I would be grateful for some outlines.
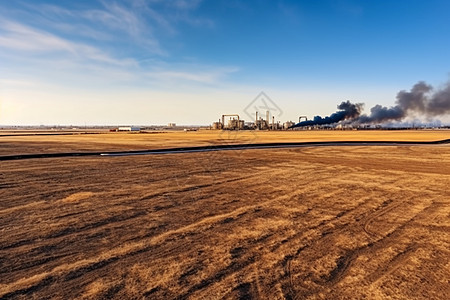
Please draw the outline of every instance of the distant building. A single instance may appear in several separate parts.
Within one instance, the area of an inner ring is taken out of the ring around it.
[[[140,127],[130,126],[126,126],[124,127],[120,127],[119,126],[118,131],[132,131],[137,132],[135,131],[140,131]]]
[[[288,122],[283,123],[283,127],[284,129],[288,129],[292,126],[296,124],[295,123],[291,121],[286,121]]]
[[[230,119],[229,121],[228,119],[228,124],[227,129],[235,130],[244,129],[244,120],[234,119]]]
[[[213,122],[212,127],[212,129],[217,130],[223,129],[223,124],[219,122]]]
[[[170,128],[176,127],[176,123],[168,123],[168,127],[172,127]]]

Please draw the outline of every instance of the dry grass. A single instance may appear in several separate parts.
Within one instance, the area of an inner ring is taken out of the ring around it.
[[[145,133],[111,133],[103,131],[97,134],[54,135],[42,136],[5,136],[4,134],[12,132],[0,132],[0,155],[22,154],[48,152],[97,151],[141,150],[170,147],[191,146],[206,146],[216,144],[251,143],[282,142],[338,141],[431,141],[448,139],[450,135],[450,130],[400,130],[378,131],[260,131],[222,131],[203,130],[195,132],[179,132]],[[22,131],[16,134],[23,134]]]
[[[0,162],[0,298],[11,299],[73,298],[82,299],[184,299],[250,298],[291,299],[369,298],[374,299],[447,299],[450,292],[449,280],[450,274],[450,194],[448,190],[450,179],[450,146],[361,147],[315,148],[233,151],[125,157],[103,157],[56,159],[36,159]],[[429,140],[447,138],[434,133],[428,136],[411,137],[408,132],[393,132],[404,139]],[[133,139],[146,135],[122,135],[135,146]],[[266,131],[264,141],[274,138]],[[199,139],[205,132],[192,134]],[[371,137],[381,139],[392,139],[384,136]],[[56,150],[58,142],[50,141]],[[61,149],[68,145],[61,141]],[[171,141],[159,144],[169,146]]]

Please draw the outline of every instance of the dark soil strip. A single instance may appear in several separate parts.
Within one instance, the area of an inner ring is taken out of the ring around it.
[[[242,150],[255,149],[278,148],[312,147],[331,146],[391,146],[414,145],[435,145],[450,144],[450,139],[446,139],[444,140],[419,142],[403,141],[348,141],[326,142],[301,142],[279,143],[240,144],[213,145],[209,146],[180,147],[174,148],[168,148],[144,150],[123,151],[101,152],[77,152],[55,153],[47,153],[27,154],[0,156],[0,161],[17,160],[43,158],[79,157],[80,156],[121,156],[138,155],[161,154],[187,153],[194,152],[220,151],[227,150]]]

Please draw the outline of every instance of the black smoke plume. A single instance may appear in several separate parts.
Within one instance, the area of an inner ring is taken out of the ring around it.
[[[425,116],[429,118],[447,114],[450,113],[450,81],[441,89],[433,92],[433,87],[422,81],[415,84],[410,91],[400,91],[397,95],[396,105],[391,107],[386,107],[379,105],[374,106],[371,110],[370,115],[362,115],[355,121],[358,123],[381,123],[393,121],[400,121],[414,113]]]
[[[370,109],[370,115],[365,114],[361,115],[363,104],[359,103],[354,104],[349,101],[343,102],[338,106],[339,111],[329,116],[323,118],[319,116],[315,116],[313,120],[305,121],[296,124],[290,128],[298,127],[331,124],[346,120],[348,123],[367,124],[393,122],[398,122],[409,116],[420,115],[430,118],[443,115],[450,114],[450,81],[445,84],[443,88],[436,90],[430,85],[422,81],[420,81],[413,86],[410,91],[401,90],[396,97],[396,101],[394,106],[388,107],[376,105]]]
[[[315,116],[312,120],[304,121],[294,125],[290,128],[306,126],[320,125],[336,123],[343,120],[354,119],[359,117],[363,106],[363,104],[359,103],[354,104],[349,101],[345,101],[336,107],[340,110],[328,116],[324,117],[319,116]]]

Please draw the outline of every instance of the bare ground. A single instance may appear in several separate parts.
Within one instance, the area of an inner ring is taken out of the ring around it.
[[[450,191],[450,146],[412,146],[408,147],[341,147],[213,152],[129,157],[48,159],[0,162],[0,299],[7,299],[111,299],[214,299],[223,298],[246,299],[254,298],[277,299],[338,299],[359,298],[382,299],[447,299],[450,294]]]
[[[433,141],[446,139],[450,138],[450,130],[367,130],[358,131],[354,130],[342,131],[331,130],[315,131],[232,131],[202,130],[194,132],[173,131],[169,132],[133,133],[111,133],[103,131],[75,132],[43,131],[37,137],[34,132],[26,131],[17,132],[13,131],[0,131],[0,155],[10,155],[63,152],[110,151],[145,150],[149,149],[192,146],[204,146],[230,144],[282,142],[310,142],[333,141]]]

